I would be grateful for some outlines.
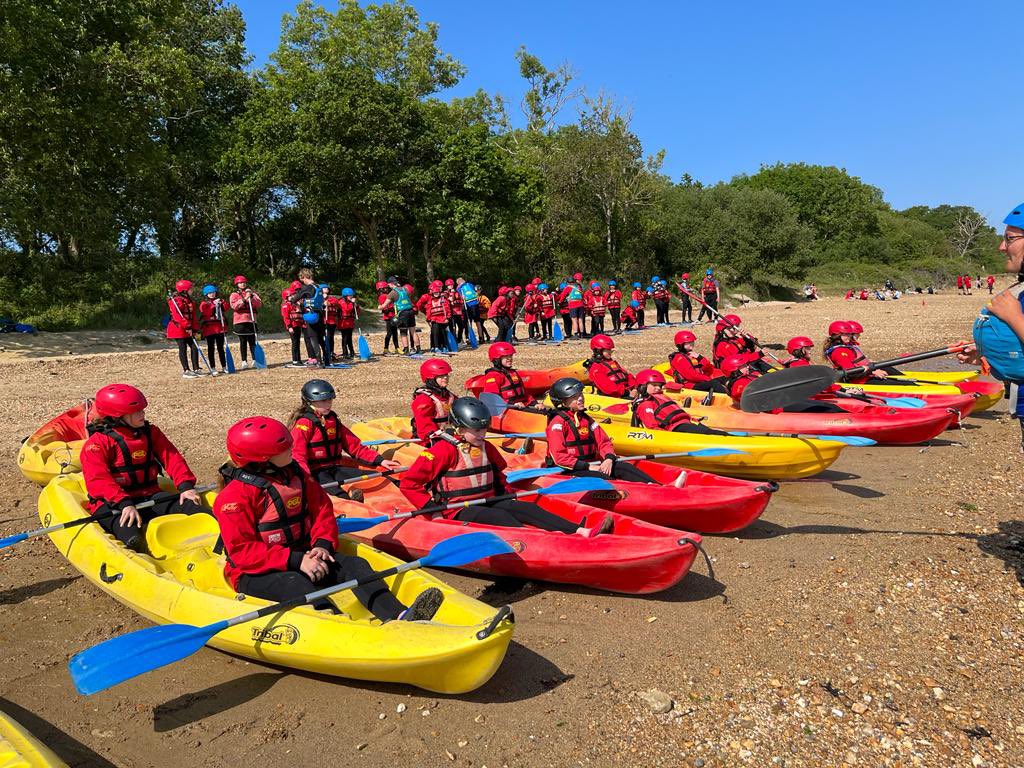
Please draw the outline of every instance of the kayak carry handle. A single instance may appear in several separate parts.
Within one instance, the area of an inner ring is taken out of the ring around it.
[[[514,611],[510,605],[503,605],[497,612],[488,624],[488,625],[476,633],[477,640],[485,640],[490,636],[501,622],[507,618],[510,622],[515,623]]]

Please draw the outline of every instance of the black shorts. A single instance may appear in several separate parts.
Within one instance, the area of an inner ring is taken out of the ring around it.
[[[247,335],[252,336],[256,331],[255,323],[250,322],[234,323],[233,329],[234,333],[239,336]]]
[[[416,324],[416,313],[414,309],[407,309],[399,312],[397,316],[397,327],[401,329],[415,328]]]
[[[574,307],[569,310],[570,317],[574,319],[579,318],[585,317],[585,307],[582,306],[578,307]]]

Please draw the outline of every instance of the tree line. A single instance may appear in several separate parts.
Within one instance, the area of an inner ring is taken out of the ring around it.
[[[265,66],[251,71],[240,10],[219,0],[49,0],[7,0],[0,11],[0,313],[49,328],[153,326],[163,297],[178,276],[221,283],[240,271],[271,291],[283,286],[300,266],[311,266],[330,283],[363,287],[392,272],[416,282],[462,273],[485,285],[572,273],[636,278],[716,267],[725,283],[760,294],[786,293],[805,280],[844,286],[893,277],[941,284],[948,275],[993,268],[995,233],[972,208],[955,205],[892,210],[878,189],[836,167],[781,163],[708,186],[686,175],[674,181],[662,172],[664,150],[648,153],[631,127],[631,113],[612,98],[578,89],[570,66],[549,67],[523,48],[515,56],[524,87],[519,105],[482,91],[464,99],[443,97],[465,74],[465,67],[438,47],[438,30],[405,1],[365,6],[346,0],[330,11],[305,0],[283,19],[280,43]]]

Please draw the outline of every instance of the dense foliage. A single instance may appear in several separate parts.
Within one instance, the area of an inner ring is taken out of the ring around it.
[[[608,98],[578,92],[568,66],[550,70],[525,49],[516,54],[524,85],[520,121],[502,99],[484,94],[449,101],[439,95],[462,79],[464,67],[437,46],[437,31],[404,2],[365,6],[346,0],[333,13],[304,0],[285,18],[279,48],[259,71],[249,71],[241,13],[221,0],[8,0],[0,6],[0,313],[52,328],[154,326],[162,312],[161,299],[178,276],[224,284],[239,270],[268,291],[276,290],[302,265],[311,265],[328,281],[362,287],[392,271],[418,282],[463,271],[486,284],[575,271],[628,278],[717,267],[728,284],[761,293],[786,291],[808,278],[835,286],[898,277],[920,282],[941,282],[954,271],[987,271],[995,265],[994,232],[967,206],[891,210],[879,190],[835,167],[779,164],[708,187],[685,175],[677,184],[661,173],[663,153],[646,154],[626,112]]]

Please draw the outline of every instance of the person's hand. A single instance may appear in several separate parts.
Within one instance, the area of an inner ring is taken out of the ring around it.
[[[1021,322],[1024,318],[1024,312],[1021,307],[1019,300],[1010,293],[1005,291],[995,295],[988,305],[990,313],[1007,323],[1012,325],[1016,322]]]
[[[383,469],[388,470],[393,470],[397,469],[402,466],[400,462],[392,460],[386,459],[380,465]]]
[[[956,358],[960,363],[970,365],[978,365],[981,361],[980,357],[975,346],[971,345],[965,340],[961,339],[950,346],[959,347],[965,347],[961,352],[956,353]]]
[[[609,458],[602,461],[599,466],[597,471],[607,476],[611,476],[613,469],[613,460]]]
[[[889,374],[883,370],[879,370],[872,371],[872,376],[877,378],[884,379],[888,378]]]
[[[179,505],[184,505],[186,501],[194,502],[197,505],[202,504],[198,493],[194,488],[183,492],[179,496]]]
[[[305,554],[300,565],[300,571],[315,583],[321,580],[327,573],[327,563],[318,556],[314,556],[313,551]]]
[[[335,561],[334,557],[328,550],[323,547],[314,547],[308,552],[309,556],[318,560],[324,563],[333,562]]]
[[[119,520],[122,527],[141,527],[142,523],[141,515],[134,505],[129,505],[121,511]]]

